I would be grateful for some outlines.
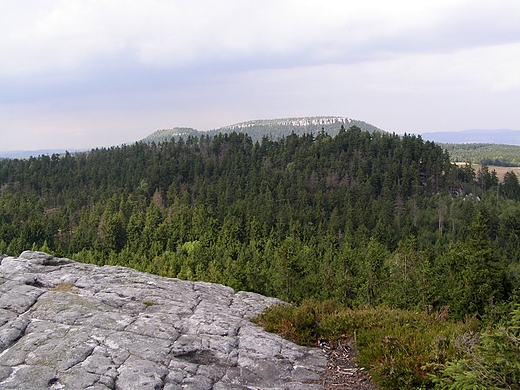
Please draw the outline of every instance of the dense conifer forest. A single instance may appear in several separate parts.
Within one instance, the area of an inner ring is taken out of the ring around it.
[[[456,167],[441,146],[414,136],[362,131],[354,127],[334,135],[290,135],[276,141],[266,138],[253,142],[249,136],[239,133],[194,137],[156,144],[141,143],[81,153],[0,160],[0,253],[15,255],[26,249],[41,250],[85,262],[126,266],[166,276],[221,283],[239,290],[254,291],[307,307],[314,301],[313,322],[319,318],[316,308],[324,302],[346,309],[384,308],[401,313],[420,313],[467,325],[476,321],[480,329],[511,320],[520,287],[520,186],[515,173],[507,174],[502,182],[485,164],[476,172],[470,165]],[[420,373],[418,381],[406,385],[380,380],[386,387],[407,388],[433,385],[426,373]],[[445,368],[448,358],[435,361]],[[461,351],[449,356],[461,357]]]

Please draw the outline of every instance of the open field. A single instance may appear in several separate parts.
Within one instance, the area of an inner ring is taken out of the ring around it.
[[[494,169],[496,171],[498,176],[500,180],[503,180],[505,173],[509,171],[513,171],[520,179],[520,167],[511,167],[497,166],[489,165],[488,168],[491,173]],[[473,169],[474,169],[477,173],[480,167],[480,164],[472,164]],[[466,164],[467,163],[461,162],[457,162],[456,164],[460,166],[462,166]]]

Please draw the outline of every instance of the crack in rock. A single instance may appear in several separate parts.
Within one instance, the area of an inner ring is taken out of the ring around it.
[[[59,259],[40,252],[25,252],[17,258],[5,257],[0,264],[0,389],[122,389],[280,389],[322,389],[316,378],[325,370],[327,361],[321,350],[297,346],[252,324],[249,319],[279,300],[248,292],[235,292],[231,288],[215,284],[185,281],[146,274],[128,268],[75,263],[67,259]]]

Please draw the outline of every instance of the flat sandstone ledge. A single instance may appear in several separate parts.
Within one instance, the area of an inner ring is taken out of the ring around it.
[[[298,346],[256,326],[248,320],[279,300],[253,293],[239,292],[221,285],[160,277],[122,267],[89,265],[54,257],[44,253],[26,251],[19,258],[7,257],[0,260],[0,389],[99,389],[166,389],[322,389],[320,376],[326,368],[327,360],[321,350]]]

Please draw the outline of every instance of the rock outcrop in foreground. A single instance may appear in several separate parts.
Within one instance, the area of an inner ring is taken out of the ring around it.
[[[320,350],[297,346],[252,324],[248,319],[277,301],[254,293],[238,292],[221,285],[164,278],[121,267],[87,265],[38,252],[24,252],[17,258],[7,257],[0,260],[0,389],[169,389],[321,389],[320,374],[328,363]]]

